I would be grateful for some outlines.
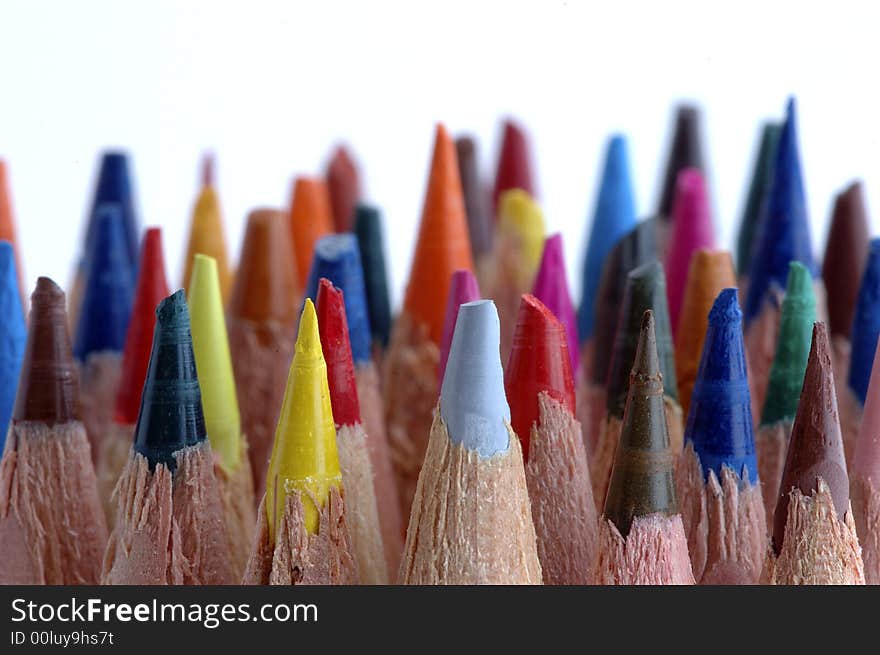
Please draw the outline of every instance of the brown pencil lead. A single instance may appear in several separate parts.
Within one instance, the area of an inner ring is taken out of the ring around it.
[[[812,342],[800,401],[792,430],[775,513],[772,540],[773,549],[777,556],[781,552],[788,514],[790,495],[795,487],[805,496],[811,496],[817,489],[820,476],[828,486],[838,517],[842,520],[849,506],[849,483],[845,461],[829,347],[827,328],[823,322],[815,322],[813,330]]]
[[[40,277],[31,298],[31,307],[28,336],[13,416],[13,421],[40,421],[51,425],[79,419],[77,376],[73,360],[70,338],[67,329],[67,318],[65,308],[65,294],[55,282],[46,277]]]
[[[627,537],[634,517],[658,513],[669,516],[678,513],[673,474],[673,461],[666,421],[662,375],[660,371],[655,332],[653,311],[648,310],[644,313],[641,325],[639,343],[631,373],[629,390],[620,438],[603,514],[606,519],[614,523],[622,536]]]
[[[285,326],[295,326],[298,309],[297,305],[300,292],[296,283],[292,249],[286,232],[285,217],[280,211],[269,209],[256,209],[249,214],[235,282],[229,305],[229,315],[260,323],[274,320]]]
[[[827,292],[829,327],[831,335],[840,335],[849,340],[859,287],[867,258],[870,235],[869,224],[862,183],[857,181],[848,186],[845,190],[836,196],[822,266],[822,276]]]

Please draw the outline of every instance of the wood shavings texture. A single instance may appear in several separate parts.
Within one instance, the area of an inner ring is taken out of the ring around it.
[[[11,423],[0,471],[0,584],[36,584],[40,585],[97,584],[99,580],[101,556],[107,541],[107,530],[99,499],[88,439],[82,423],[74,421],[50,427],[43,423],[22,421]]]
[[[802,585],[849,585],[865,583],[864,569],[851,506],[842,519],[838,518],[829,488],[823,479],[819,477],[817,491],[806,497],[797,487],[791,491],[782,547],[778,556],[769,547],[761,577],[762,584]]]
[[[424,465],[419,479],[411,514],[400,575],[400,583],[420,585],[449,584],[541,584],[542,577],[519,440],[509,427],[510,444],[509,451],[484,459],[475,452],[451,443],[445,426],[437,411],[431,432]]]
[[[596,551],[598,523],[580,425],[563,406],[544,392],[538,395],[540,421],[531,429],[529,459],[526,468],[526,476],[544,583],[564,585],[588,584],[590,570]]]

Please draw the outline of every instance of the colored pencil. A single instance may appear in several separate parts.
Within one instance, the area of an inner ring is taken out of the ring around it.
[[[568,287],[561,234],[556,233],[545,240],[542,256],[532,289],[532,294],[545,305],[562,324],[567,339],[572,375],[577,375],[579,367],[577,326],[575,313]]]
[[[866,583],[873,585],[880,584],[880,344],[878,344],[862,420],[855,448],[853,461],[850,467],[850,496],[856,529],[861,547]]]
[[[190,331],[189,313],[183,291],[179,290],[161,302],[157,308],[151,355],[144,386],[132,450],[116,488],[117,516],[107,546],[102,569],[102,584],[188,584],[231,584],[235,581],[229,548],[229,539],[219,483],[215,476],[214,455],[206,436],[200,389]]]
[[[103,205],[96,209],[92,247],[86,270],[85,283],[78,322],[74,333],[73,352],[79,366],[80,386],[80,412],[89,437],[94,462],[97,457],[112,420],[120,379],[122,358],[135,285],[126,245],[123,216],[118,205]]]
[[[748,291],[744,301],[745,339],[753,408],[764,407],[767,383],[775,352],[780,316],[781,296],[785,290],[790,261],[797,261],[803,264],[815,278],[815,272],[798,144],[795,105],[792,98],[788,103],[787,114],[779,139],[771,183],[766,195],[760,220],[761,230],[754,248],[754,255],[749,274]],[[823,315],[824,294],[819,283],[816,290],[818,318]]]
[[[529,138],[522,126],[512,119],[507,118],[503,123],[501,145],[497,161],[496,171],[492,195],[494,209],[497,217],[500,203],[500,197],[504,192],[515,189],[521,190],[534,197],[536,193],[531,157]]]
[[[505,361],[510,351],[521,295],[532,290],[543,250],[545,238],[545,225],[542,211],[532,197],[520,189],[512,189],[501,194],[498,201],[498,217],[496,238],[488,296],[495,301],[501,323],[501,353]]]
[[[248,457],[248,442],[241,423],[225,321],[219,271],[216,259],[197,253],[193,260],[192,274],[188,286],[188,302],[191,314],[191,329],[194,355],[198,372],[206,431],[214,456],[214,473],[217,480],[229,541],[229,550],[234,579],[239,580],[243,573],[253,539],[253,531],[256,521],[254,491],[251,466]]]
[[[847,464],[851,466],[853,453],[869,385],[873,354],[880,335],[880,237],[870,241],[870,249],[858,293],[857,303],[852,325],[851,354],[846,384],[845,388],[839,391],[840,419]]]
[[[630,170],[627,141],[623,135],[613,135],[607,144],[604,163],[586,246],[582,272],[582,294],[577,316],[582,378],[585,382],[590,379],[593,367],[593,349],[598,316],[602,309],[597,301],[604,264],[613,248],[637,224]]]
[[[772,530],[772,520],[776,505],[790,436],[800,397],[811,344],[813,325],[816,319],[815,300],[811,275],[803,265],[797,262],[791,262],[788,276],[786,292],[782,305],[779,333],[774,360],[770,372],[766,397],[756,438],[756,448],[760,478],[762,482],[765,512],[768,523],[768,530]]]
[[[132,270],[131,279],[135,280],[137,275],[139,236],[140,228],[135,205],[128,154],[120,151],[105,151],[101,156],[96,184],[88,217],[82,250],[76,269],[68,300],[69,309],[68,314],[69,324],[72,331],[78,325],[80,309],[85,289],[85,278],[95,233],[97,229],[99,208],[106,205],[116,205],[120,213],[128,256]]]
[[[384,239],[381,216],[377,208],[361,203],[355,208],[354,231],[357,238],[361,257],[371,333],[375,359],[380,362],[390,339],[392,321],[386,268]]]
[[[319,290],[319,279],[324,278],[340,289],[344,295],[346,321],[359,405],[375,489],[374,494],[380,510],[380,520],[388,570],[396,572],[399,566],[403,543],[404,524],[397,495],[383,411],[383,405],[378,372],[371,354],[370,331],[362,266],[356,238],[352,234],[328,235],[317,242],[306,295],[317,302]]]
[[[782,125],[776,122],[765,122],[762,127],[758,146],[736,243],[736,267],[741,297],[745,298],[749,271],[752,261],[756,242],[761,230],[762,206],[770,186]]]
[[[482,300],[460,306],[445,375],[425,457],[414,498],[399,581],[404,584],[540,584],[542,577],[519,440],[510,427],[510,412],[505,395],[499,351],[500,326],[493,302]]]
[[[584,431],[584,444],[587,449],[587,456],[592,460],[599,438],[599,432],[605,417],[605,408],[608,398],[608,372],[611,367],[611,352],[614,347],[614,340],[626,283],[626,277],[630,271],[655,259],[657,255],[657,219],[649,219],[640,223],[626,234],[609,252],[602,270],[602,276],[596,296],[596,320],[592,348],[594,357],[583,357],[585,370],[592,363],[592,371],[581,378],[585,382],[576,390],[578,419]],[[583,353],[588,353],[591,345],[589,341],[583,347]],[[596,499],[600,507],[603,501]]]
[[[326,365],[322,352],[315,307],[307,297],[301,316],[297,341],[277,428],[264,495],[259,507],[255,539],[244,577],[244,584],[355,584],[358,580],[357,563],[353,556],[336,441],[337,437],[331,405]]]
[[[672,209],[672,220],[668,250],[664,263],[667,285],[667,291],[670,319],[673,330],[677,329],[686,288],[688,273],[693,253],[702,248],[714,248],[714,234],[705,183],[701,174],[697,169],[685,168],[679,174]]]
[[[675,364],[679,395],[684,417],[688,415],[692,390],[696,380],[702,355],[705,336],[708,325],[708,315],[718,294],[725,288],[735,286],[736,282],[731,255],[728,251],[701,249],[696,249],[691,257],[686,286],[677,328],[675,332]]]
[[[656,339],[653,311],[647,310],[641,320],[639,344],[632,366],[625,414],[611,480],[599,526],[597,554],[591,575],[593,583],[610,585],[627,584],[695,584],[682,519],[677,506],[674,479],[674,458],[666,425],[666,405]]]
[[[10,177],[7,163],[0,157],[0,241],[9,242],[12,246],[14,254],[14,265],[17,272],[17,278],[20,300],[25,308],[25,295],[24,272],[20,248],[17,235],[17,230],[13,205]]]
[[[640,223],[617,243],[609,253],[603,266],[601,280],[595,300],[596,316],[594,335],[592,343],[588,341],[583,347],[583,363],[586,370],[592,362],[592,370],[582,376],[576,394],[577,415],[584,432],[584,440],[589,459],[593,457],[606,412],[608,376],[616,331],[628,273],[632,270],[655,259],[657,255],[657,219],[649,219]],[[588,356],[592,344],[593,357]]]
[[[336,441],[342,480],[346,493],[346,512],[353,550],[361,582],[365,584],[389,584],[392,563],[399,563],[401,547],[400,525],[396,534],[389,531],[389,535],[397,545],[396,549],[385,547],[377,497],[378,484],[371,461],[369,437],[362,422],[358,388],[346,315],[345,296],[343,290],[337,288],[325,278],[320,278],[316,307],[321,344],[326,363],[330,399],[336,430]],[[384,497],[382,511],[397,511],[399,507],[396,496]]]
[[[395,323],[386,357],[383,384],[387,432],[403,518],[408,516],[426,449],[438,387],[436,373],[439,360],[446,301],[453,272],[460,269],[474,271],[463,200],[454,147],[445,128],[439,124],[436,129],[433,155],[423,210],[402,309]]]
[[[701,171],[705,171],[705,159],[703,150],[701,128],[702,117],[700,110],[697,106],[689,104],[681,104],[676,108],[672,136],[665,165],[660,199],[657,213],[667,221],[673,220],[673,209],[676,186],[680,172],[688,167]]]
[[[289,219],[298,287],[303,290],[306,286],[316,242],[322,237],[333,232],[333,219],[331,213],[330,198],[326,183],[321,179],[302,176],[296,178],[292,194]]]
[[[843,376],[849,369],[850,339],[859,287],[868,257],[870,235],[869,224],[862,183],[857,180],[836,196],[822,264],[822,277],[827,295],[828,323],[831,338],[833,362],[838,388],[843,388]]]
[[[0,318],[0,374],[0,455],[2,453],[14,407],[16,392],[27,340],[27,331],[22,307],[19,282],[20,278],[17,272],[14,246],[7,241],[0,241]]]
[[[194,256],[199,253],[215,259],[224,305],[228,300],[232,284],[232,276],[228,262],[226,240],[224,234],[222,213],[215,180],[215,162],[213,154],[207,153],[203,156],[201,175],[201,188],[193,208],[184,263],[184,269],[181,287],[187,289],[192,276]]]
[[[774,517],[771,543],[760,579],[765,584],[804,585],[833,584],[865,584],[862,559],[849,497],[849,486],[837,408],[827,329],[823,322],[815,322],[813,329],[812,342],[802,393],[792,431]]]
[[[336,232],[346,232],[351,231],[354,219],[355,208],[361,199],[361,187],[359,171],[354,159],[347,148],[341,144],[336,146],[327,164],[325,174],[333,223]]]
[[[438,389],[444,378],[459,308],[463,304],[479,300],[481,296],[477,279],[471,271],[464,269],[453,272],[446,308],[441,344],[440,360],[438,366]]]
[[[98,495],[88,439],[77,409],[77,377],[68,334],[64,292],[52,281],[41,276],[32,295],[28,335],[15,404],[0,469],[0,584],[98,584],[101,558],[107,538],[106,526]]]
[[[685,435],[685,448],[676,470],[677,492],[695,579],[699,584],[757,584],[766,548],[766,520],[755,452],[752,415],[742,334],[742,316],[737,299],[737,288],[726,288],[719,294],[709,314],[703,352],[693,394]]]
[[[227,327],[242,424],[247,428],[250,459],[255,490],[263,489],[286,378],[294,349],[297,309],[300,293],[296,280],[287,222],[283,213],[269,209],[256,209],[249,214],[237,272],[227,312]]]
[[[523,295],[513,345],[505,376],[505,388],[511,411],[511,425],[521,441],[527,482],[544,584],[587,584],[596,546],[598,526],[581,427],[575,418],[575,394],[565,327],[541,301],[530,295]]]
[[[695,169],[705,174],[706,166],[702,138],[702,115],[698,106],[689,104],[681,104],[676,109],[672,134],[662,180],[661,193],[656,215],[661,218],[658,224],[658,247],[661,261],[665,261],[671,240],[670,232],[675,219],[673,214],[678,176],[684,169]]]
[[[652,323],[662,376],[669,439],[672,456],[676,459],[683,447],[683,417],[677,394],[672,338],[666,302],[665,280],[662,266],[655,261],[636,268],[628,274],[609,369],[606,397],[607,401],[605,417],[600,427],[596,448],[590,460],[590,471],[594,498],[600,507],[604,503],[625,418],[625,410],[628,397],[632,366],[642,335],[642,320],[645,310],[652,310]]]
[[[494,222],[490,205],[489,193],[480,175],[476,140],[465,135],[455,140],[455,145],[468,225],[472,254],[478,280],[487,284],[494,236]]]
[[[161,228],[151,227],[145,231],[141,247],[139,272],[130,319],[128,325],[121,365],[120,382],[115,400],[113,418],[98,446],[96,469],[99,495],[104,509],[108,527],[112,529],[115,523],[117,503],[112,495],[121,474],[130,456],[141,402],[141,397],[147,373],[155,328],[155,314],[157,306],[169,293],[165,272]]]

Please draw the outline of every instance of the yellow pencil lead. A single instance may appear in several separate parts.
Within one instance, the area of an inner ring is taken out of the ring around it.
[[[234,380],[216,260],[203,254],[194,254],[192,274],[188,286],[188,302],[190,310],[192,339],[200,385],[207,433],[213,450],[220,454],[222,467],[229,472],[237,468],[241,460],[241,422]]]
[[[191,279],[195,255],[201,253],[216,259],[218,276],[224,306],[231,290],[231,276],[229,268],[220,204],[213,182],[213,173],[203,171],[204,183],[193,209],[184,270],[183,286],[189,285]],[[213,170],[212,160],[205,160],[212,163],[205,164],[207,171]]]
[[[341,488],[341,476],[337,451],[336,434],[330,399],[326,365],[322,352],[315,309],[311,299],[306,299],[300,322],[299,331],[279,419],[267,479],[266,509],[271,541],[275,540],[275,527],[284,511],[287,495],[298,492],[303,504],[306,531],[314,535],[318,528],[320,508],[327,502],[331,488]]]
[[[498,229],[500,233],[515,241],[519,246],[523,255],[523,264],[531,277],[537,271],[543,251],[545,235],[545,226],[543,214],[541,208],[527,192],[519,189],[513,189],[502,193],[499,199],[499,207],[498,211],[499,219]]]

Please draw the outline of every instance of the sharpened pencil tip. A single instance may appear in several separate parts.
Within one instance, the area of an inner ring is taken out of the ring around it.
[[[796,414],[802,388],[812,338],[813,324],[816,318],[816,301],[813,288],[813,281],[809,271],[800,262],[791,262],[788,276],[786,294],[782,304],[779,333],[775,355],[771,367],[760,425],[771,425],[783,420],[792,421]]]
[[[55,424],[79,419],[79,407],[78,375],[75,368],[67,326],[67,317],[65,309],[65,294],[57,284],[47,277],[40,277],[31,296],[31,307],[27,338],[13,414],[13,421],[36,421]]]
[[[729,468],[738,476],[754,485],[758,482],[758,474],[751,411],[751,405],[742,332],[742,316],[735,288],[727,288],[719,294],[710,312],[702,357],[692,397],[684,441],[692,443],[706,477],[713,470],[720,481],[723,467]]]
[[[524,457],[528,457],[531,429],[539,420],[539,394],[544,393],[560,403],[574,416],[575,410],[575,396],[572,370],[569,364],[567,337],[564,326],[540,300],[532,295],[524,294],[521,299],[511,351],[505,375],[505,388],[511,412],[511,425],[522,442]]]
[[[193,271],[188,286],[188,302],[191,314],[191,329],[193,346],[199,378],[206,430],[213,450],[219,454],[223,465],[227,471],[232,471],[240,464],[242,452],[241,422],[224,313],[223,301],[216,259],[197,253],[193,261]]]
[[[455,444],[478,452],[484,459],[509,448],[509,432],[506,424],[510,422],[510,412],[505,395],[502,369],[499,352],[500,326],[497,311],[491,300],[478,300],[460,306],[440,396],[440,414],[446,424],[450,440]]]
[[[654,514],[674,515],[678,513],[673,474],[674,458],[670,448],[670,441],[666,421],[663,385],[655,335],[655,324],[653,312],[647,309],[641,318],[639,345],[632,368],[627,402],[610,482],[604,506],[603,516],[613,523],[624,538],[628,535],[634,518]]]
[[[204,441],[206,436],[200,389],[190,330],[189,312],[183,290],[178,290],[160,302],[156,310],[156,320],[149,366],[144,386],[134,440],[134,449],[148,460],[151,471],[159,464],[165,465],[172,473],[176,470],[175,453],[186,447],[196,445]]]
[[[305,527],[310,534],[315,534],[318,529],[320,508],[327,502],[331,487],[339,489],[342,483],[336,443],[336,432],[331,404],[326,365],[322,352],[316,311],[311,299],[306,298],[302,312],[294,355],[291,365],[275,436],[266,482],[266,508],[270,534],[274,542],[275,528],[285,510],[286,497],[297,492],[303,504]]]
[[[775,553],[779,554],[782,547],[788,514],[790,493],[795,487],[806,496],[812,495],[817,488],[819,477],[823,479],[829,488],[838,517],[842,519],[849,506],[849,482],[843,446],[827,331],[825,323],[817,322],[813,324],[812,342],[802,392],[790,438],[774,517],[772,543]]]
[[[316,307],[321,344],[327,368],[329,390],[334,420],[337,426],[353,425],[361,423],[361,419],[358,392],[350,341],[344,290],[335,287],[327,278],[321,278],[318,287]]]
[[[100,352],[123,352],[134,290],[133,270],[127,249],[123,213],[118,205],[108,204],[99,206],[96,211],[94,232],[91,250],[88,255],[85,284],[74,341],[74,356],[83,363],[90,354]]]
[[[589,235],[583,268],[581,301],[578,313],[578,330],[581,343],[593,335],[597,318],[596,296],[599,290],[604,263],[617,242],[636,226],[635,205],[632,186],[627,142],[623,135],[614,135],[609,141],[606,152],[604,167]]]
[[[343,291],[352,355],[356,363],[360,364],[371,361],[371,335],[361,257],[356,237],[351,234],[336,234],[323,237],[317,242],[306,294],[310,299],[317,300],[319,279],[324,278]]]

